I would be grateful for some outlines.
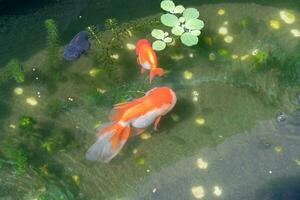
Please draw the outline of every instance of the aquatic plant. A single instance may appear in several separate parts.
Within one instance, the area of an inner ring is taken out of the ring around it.
[[[152,45],[153,47],[156,51],[160,51],[164,49],[165,49],[167,43],[170,43],[174,40],[170,37],[168,37],[169,35],[169,33],[159,29],[153,29],[151,33],[152,36],[158,40],[154,41]]]
[[[113,33],[116,28],[117,28],[118,24],[117,19],[113,18],[108,18],[110,19],[106,19],[104,25],[105,29],[107,30],[111,30]]]
[[[8,161],[4,162],[7,164],[13,165],[17,173],[17,174],[21,175],[24,174],[25,170],[26,170],[28,157],[26,155],[23,149],[19,148],[18,146],[14,146],[12,141],[10,140],[5,140],[2,145],[3,145],[2,151],[4,156],[10,161]]]
[[[163,0],[160,5],[163,10],[169,12],[164,14],[160,18],[161,23],[168,27],[171,27],[171,33],[176,36],[180,37],[182,43],[187,46],[193,46],[197,44],[199,40],[198,37],[201,33],[201,29],[204,27],[204,23],[202,20],[198,19],[199,15],[199,11],[194,8],[185,8],[181,5],[175,5],[173,1],[169,0]],[[158,51],[163,50],[166,46],[167,42],[163,40],[161,30],[157,31],[155,28],[154,30],[152,30],[156,33],[151,35],[157,39],[153,44],[153,48]],[[167,39],[167,41],[172,41],[172,39]]]
[[[36,122],[32,117],[26,116],[22,116],[19,121],[19,125],[20,129],[25,130],[33,130],[34,126],[36,123]]]
[[[98,45],[101,46],[101,43],[96,33],[96,27],[92,25],[93,26],[89,26],[88,25],[87,30],[90,34],[97,42]]]
[[[48,52],[46,63],[49,67],[57,67],[59,59],[59,55],[58,36],[58,30],[55,21],[52,19],[48,19],[46,20],[45,21],[45,26],[47,30],[47,54]]]
[[[18,83],[23,83],[25,79],[25,77],[23,69],[20,63],[17,59],[12,59],[4,68],[0,69],[0,84],[5,82],[11,79],[13,79]]]

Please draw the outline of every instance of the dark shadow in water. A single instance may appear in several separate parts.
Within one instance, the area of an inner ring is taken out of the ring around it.
[[[190,101],[184,98],[181,98],[180,100],[179,98],[175,106],[171,112],[167,115],[164,117],[162,117],[161,121],[158,127],[159,131],[162,132],[167,132],[167,133],[171,132],[175,125],[179,123],[181,123],[187,120],[192,117],[195,111],[195,105]],[[173,114],[171,113],[178,115],[178,121],[174,121],[171,116]]]
[[[300,179],[299,175],[295,177],[288,177],[280,178],[273,180],[269,182],[262,188],[258,191],[256,193],[256,199],[265,200],[299,200],[300,198]]]
[[[34,24],[28,24],[28,31],[26,32],[27,28],[22,30],[22,37],[18,34],[12,34],[18,32],[18,28],[14,27],[5,31],[0,37],[4,39],[0,43],[7,48],[0,51],[0,55],[4,55],[0,62],[0,66],[5,65],[12,57],[16,57],[21,60],[26,60],[32,55],[44,48],[46,41],[46,31],[40,29],[44,29],[43,22],[46,18],[52,18],[57,22],[59,30],[65,30],[60,32],[62,44],[66,44],[73,37],[75,33],[85,29],[88,25],[99,25],[100,29],[103,30],[105,19],[110,18],[115,18],[121,23],[141,17],[148,16],[162,11],[159,6],[161,0],[155,0],[151,1],[147,0],[131,0],[126,3],[126,9],[124,9],[124,0],[107,0],[103,1],[89,0],[87,5],[79,0],[73,2],[74,6],[83,5],[79,15],[83,15],[83,19],[79,19],[76,15],[71,17],[75,17],[66,29],[66,26],[63,22],[66,20],[55,13],[53,15],[37,17],[36,16]],[[21,4],[20,5],[18,0],[0,0],[1,12],[0,17],[9,17],[12,15],[17,18],[23,16],[24,14],[37,13],[42,7],[47,6],[50,8],[55,4],[68,5],[72,3],[67,0],[53,1],[55,0],[32,1]],[[185,7],[197,5],[221,3],[256,3],[262,5],[266,5],[281,8],[299,9],[300,5],[298,1],[292,0],[280,1],[282,0],[202,0],[200,3],[199,0],[180,0],[175,3],[184,5]],[[7,44],[6,41],[13,41],[18,45]],[[37,26],[37,28],[33,28],[30,26]],[[5,37],[11,37],[11,39],[9,40]],[[1,28],[1,20],[0,22],[0,28]],[[7,21],[3,23],[9,23]]]
[[[11,109],[10,100],[12,98],[13,90],[12,88],[16,85],[11,83],[13,81],[8,81],[7,83],[1,86],[0,87],[0,127],[2,127],[2,120],[3,120],[9,117],[11,113]]]

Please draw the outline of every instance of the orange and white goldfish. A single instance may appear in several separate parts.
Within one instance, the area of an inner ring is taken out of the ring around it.
[[[133,100],[129,102],[121,103],[114,105],[112,114],[110,116],[110,124],[105,127],[101,128],[97,134],[97,139],[95,143],[90,147],[86,154],[86,159],[89,160],[108,162],[117,155],[124,145],[130,136],[137,135],[141,133],[150,125],[154,122],[154,129],[157,130],[157,127],[162,116],[166,115],[175,105],[177,100],[176,95],[173,90],[167,87],[156,87],[147,92],[144,96]]]
[[[164,70],[163,69],[158,67],[157,64],[157,58],[156,54],[153,49],[150,43],[147,39],[141,39],[137,41],[136,46],[136,50],[137,59],[138,63],[142,66],[141,68],[141,72],[142,74],[146,72],[146,70],[150,70],[150,76],[149,74],[150,83],[155,76],[161,76],[164,74]]]

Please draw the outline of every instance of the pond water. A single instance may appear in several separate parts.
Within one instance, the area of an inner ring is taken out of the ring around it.
[[[15,7],[4,2],[0,17],[0,161],[0,199],[109,199],[118,200],[174,199],[275,200],[300,200],[300,61],[298,57],[300,48],[300,3],[293,1],[192,1],[173,1],[177,5],[181,4],[186,8],[196,8],[200,14],[198,18],[205,23],[196,45],[186,46],[179,37],[172,34],[171,29],[161,22],[160,17],[167,12],[160,8],[161,1],[131,1],[125,6],[123,1],[96,1],[66,0]],[[94,141],[99,128],[109,121],[109,116],[114,104],[139,98],[153,87],[167,86],[175,91],[177,98],[176,106],[161,119],[156,132],[152,125],[139,136],[129,138],[123,149],[108,163],[85,160],[85,154]],[[135,52],[135,43],[143,37],[152,42],[156,40],[151,34],[153,29],[166,30],[173,39],[163,51],[156,51],[159,65],[166,71],[164,76],[154,78],[150,85],[148,73],[141,75]],[[63,58],[64,48],[79,31],[88,31],[91,48],[77,59],[69,62]]]

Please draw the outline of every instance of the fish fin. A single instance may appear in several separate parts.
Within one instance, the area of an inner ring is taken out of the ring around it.
[[[157,127],[161,119],[161,116],[157,117],[154,123],[154,130],[157,131]]]
[[[143,128],[139,128],[133,127],[131,135],[131,137],[134,137],[139,135],[145,131],[147,129]]]
[[[150,78],[150,84],[152,80],[155,76],[159,75],[157,76],[162,76],[164,74],[164,70],[161,68],[155,68],[150,70],[150,75],[148,76],[150,76],[149,80]]]
[[[144,74],[146,72],[146,68],[145,70],[142,66],[141,69],[141,74]]]
[[[110,126],[103,129],[99,132],[101,134],[98,134],[96,142],[90,147],[85,156],[87,160],[95,161],[99,161],[107,163],[114,157],[118,154],[128,139],[129,138],[130,130],[130,126],[123,126],[119,123],[115,123]]]
[[[138,104],[142,102],[141,98],[140,98],[133,100],[134,101],[119,103],[120,104],[115,104],[113,110],[112,108],[112,112],[109,117],[111,121],[119,121],[124,113],[130,108],[137,105]]]

